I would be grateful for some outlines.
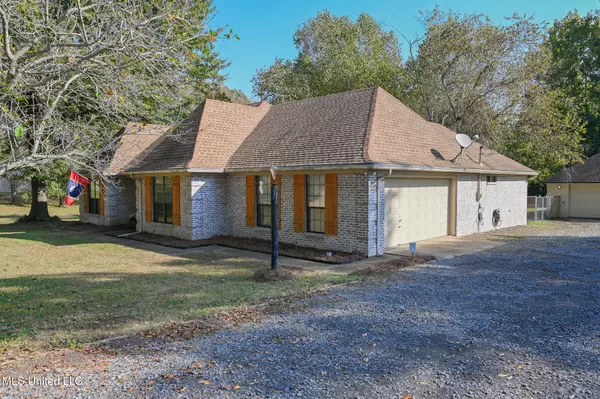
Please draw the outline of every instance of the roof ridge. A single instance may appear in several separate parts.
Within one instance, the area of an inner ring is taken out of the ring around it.
[[[215,99],[205,98],[203,102],[204,103],[211,101],[209,102],[214,102],[228,105],[229,106],[234,106],[250,108],[255,109],[259,109],[262,103],[265,102],[271,106],[272,105],[265,101],[260,101],[257,103],[246,104],[236,103],[228,101],[219,100]]]
[[[294,104],[296,104],[308,101],[320,99],[328,97],[336,96],[346,94],[355,93],[359,92],[373,90],[371,91],[375,91],[380,87],[376,86],[367,88],[350,90],[351,91],[346,91],[334,93],[313,97],[306,98],[279,104],[272,105],[272,107],[277,107],[277,108]]]
[[[370,163],[373,161],[370,157],[369,152],[371,141],[371,137],[374,127],[374,123],[376,115],[377,109],[377,104],[378,96],[380,89],[379,87],[376,87],[372,94],[370,110],[367,125],[365,130],[365,134],[363,148],[363,158],[365,162]]]

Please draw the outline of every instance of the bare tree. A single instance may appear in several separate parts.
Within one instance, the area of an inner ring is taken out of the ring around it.
[[[101,176],[107,161],[106,155],[116,144],[115,132],[129,120],[142,120],[141,114],[169,108],[176,113],[182,102],[181,93],[186,90],[186,71],[204,54],[209,54],[216,38],[231,36],[221,29],[210,30],[205,25],[213,10],[210,1],[178,0],[160,0],[149,2],[145,0],[42,0],[27,2],[19,0],[2,0],[0,8],[0,176],[16,171],[38,170],[56,161],[66,162],[72,168]],[[38,198],[36,190],[44,187],[43,181],[33,178],[33,197]]]

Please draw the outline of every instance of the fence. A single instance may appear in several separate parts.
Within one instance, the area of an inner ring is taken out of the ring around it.
[[[560,202],[560,196],[527,196],[527,210],[528,220],[532,220],[537,221],[546,220],[558,216],[558,209]]]

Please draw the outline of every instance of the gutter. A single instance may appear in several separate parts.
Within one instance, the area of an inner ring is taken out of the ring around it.
[[[532,176],[536,176],[539,174],[534,171],[519,171],[487,169],[461,168],[434,167],[426,166],[415,166],[391,164],[374,164],[372,169],[380,169],[396,171],[432,172],[464,173],[473,174],[507,175]]]
[[[494,169],[459,168],[424,166],[414,166],[406,164],[360,163],[356,164],[335,164],[313,165],[281,166],[276,167],[278,171],[317,170],[329,170],[333,169],[350,170],[375,170],[396,171],[419,172],[435,172],[454,173],[477,174],[502,175],[537,176],[538,172],[532,171],[498,170]],[[169,173],[209,173],[213,174],[226,173],[246,173],[251,172],[270,173],[270,167],[261,167],[259,168],[243,168],[238,169],[218,168],[189,168],[162,170],[142,171],[126,172],[123,174],[132,175],[147,175]]]

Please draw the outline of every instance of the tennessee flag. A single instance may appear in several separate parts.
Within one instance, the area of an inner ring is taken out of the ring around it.
[[[71,170],[67,191],[67,195],[65,200],[65,204],[69,206],[73,204],[75,200],[85,188],[90,181],[86,178]]]

